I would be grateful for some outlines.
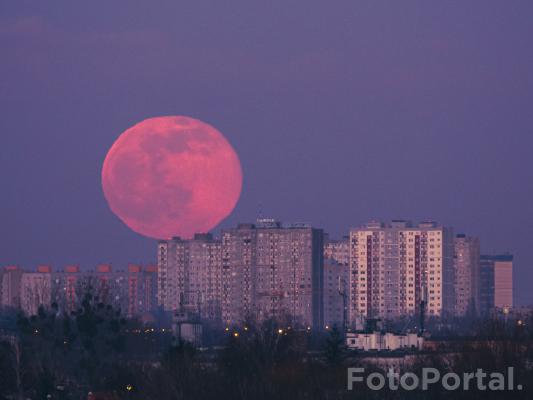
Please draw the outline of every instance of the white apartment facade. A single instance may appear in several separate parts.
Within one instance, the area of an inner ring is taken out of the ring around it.
[[[453,236],[452,229],[439,226],[433,222],[424,222],[414,226],[410,222],[397,220],[391,223],[371,222],[364,227],[352,229],[350,233],[349,296],[349,307],[348,312],[350,325],[354,325],[359,317],[390,319],[416,314],[422,301],[426,301],[426,311],[429,316],[440,316],[453,311]]]

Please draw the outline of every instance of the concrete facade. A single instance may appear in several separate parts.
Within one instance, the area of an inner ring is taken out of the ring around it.
[[[460,234],[455,237],[454,242],[454,292],[455,304],[454,315],[461,317],[468,315],[475,315],[479,313],[480,301],[479,285],[480,277],[480,250],[479,239]]]
[[[255,224],[241,224],[236,228],[223,231],[222,236],[222,312],[223,322],[227,325],[239,324],[249,319],[261,321],[269,318],[273,318],[294,326],[307,326],[319,329],[323,326],[324,319],[323,310],[323,231],[303,225],[282,226],[279,222],[268,219],[261,219]]]
[[[378,222],[370,222],[366,226],[350,230],[349,301],[349,320],[352,327],[360,316],[374,318],[392,319],[417,313],[422,300],[426,300],[426,308],[428,316],[441,316],[447,313],[453,313],[454,306],[453,289],[454,278],[453,263],[453,234],[451,229],[440,226],[433,222],[424,222],[414,226],[409,221],[394,221],[389,224]]]

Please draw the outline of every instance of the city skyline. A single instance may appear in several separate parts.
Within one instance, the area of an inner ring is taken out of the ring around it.
[[[224,230],[219,238],[209,234],[196,234],[190,239],[175,238],[157,241],[157,265],[142,266],[133,264],[118,269],[109,264],[100,264],[91,270],[82,270],[77,264],[55,269],[48,265],[39,265],[34,271],[14,266],[0,268],[0,306],[20,308],[31,315],[41,306],[47,308],[54,303],[60,310],[74,311],[81,293],[91,287],[97,296],[120,307],[129,316],[146,316],[151,313],[170,312],[191,313],[215,326],[231,326],[272,317],[278,321],[287,320],[290,325],[321,329],[337,325],[353,329],[361,326],[363,319],[379,318],[390,321],[424,312],[430,317],[461,317],[486,316],[495,311],[521,309],[514,301],[513,268],[513,254],[481,255],[478,238],[454,233],[453,227],[445,227],[433,221],[414,222],[402,220],[386,222],[371,221],[363,226],[351,229],[349,235],[339,240],[330,238],[324,231],[305,224],[282,223],[271,218],[261,218],[252,223],[241,223],[236,227]]]
[[[0,2],[0,32],[0,394],[1,399],[288,399],[413,398],[458,399],[497,398],[529,399],[533,390],[533,104],[533,1],[472,0],[467,2],[346,0],[192,1],[161,0],[154,2],[123,0],[90,2],[17,0]]]
[[[241,159],[244,178],[242,195],[234,211],[216,230],[253,220],[261,213],[284,220],[307,221],[338,238],[370,219],[434,219],[479,238],[487,253],[508,252],[515,254],[518,299],[521,304],[533,303],[533,293],[527,289],[533,273],[529,252],[533,238],[528,222],[533,218],[532,116],[530,112],[533,53],[526,38],[533,36],[533,29],[527,16],[533,12],[531,3],[509,5],[491,1],[432,6],[421,0],[406,4],[344,1],[326,8],[314,1],[305,2],[305,19],[300,8],[282,4],[256,5],[238,0],[232,8],[204,1],[189,5],[165,4],[161,8],[117,2],[106,6],[103,18],[92,5],[63,2],[57,8],[17,1],[3,5],[0,17],[0,42],[4,49],[2,66],[3,86],[0,96],[3,112],[0,128],[7,139],[0,159],[3,233],[0,249],[0,264],[78,263],[82,264],[148,262],[152,259],[152,243],[130,231],[109,211],[100,186],[101,167],[108,149],[124,130],[143,119],[164,115],[188,115],[216,126],[227,138]]]

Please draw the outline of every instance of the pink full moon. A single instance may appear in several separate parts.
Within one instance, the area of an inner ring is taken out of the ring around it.
[[[163,116],[144,120],[123,132],[109,150],[103,164],[102,173],[103,192],[111,210],[129,227],[135,232],[155,239],[166,239],[176,236],[191,238],[195,233],[208,232],[232,212],[240,196],[242,185],[242,172],[239,159],[234,149],[217,129],[199,120],[183,116]]]

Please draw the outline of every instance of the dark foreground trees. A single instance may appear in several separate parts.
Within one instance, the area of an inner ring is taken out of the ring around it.
[[[11,363],[10,373],[19,378],[14,382],[15,389],[12,393],[25,398],[40,399],[50,395],[54,398],[75,398],[91,390],[117,390],[115,379],[117,366],[129,359],[126,346],[126,332],[138,325],[133,321],[126,321],[118,310],[101,302],[89,291],[84,296],[79,309],[69,313],[60,314],[54,304],[48,312],[41,308],[36,316],[28,317],[20,315],[18,319],[18,335],[9,343],[4,341],[3,346],[7,346],[11,351],[1,351],[0,360],[10,356]]]
[[[154,338],[149,329],[143,329],[133,321],[125,321],[118,311],[101,303],[89,293],[78,310],[68,316],[42,310],[37,317],[19,319],[20,336],[14,342],[0,341],[0,398],[27,399],[45,399],[47,395],[60,399],[85,399],[89,391],[95,393],[95,399],[144,399],[165,400],[188,399],[366,399],[531,399],[533,388],[533,348],[531,335],[523,329],[493,336],[474,341],[455,342],[452,352],[417,353],[406,356],[388,353],[379,356],[345,351],[341,334],[336,330],[319,337],[306,330],[289,329],[277,325],[275,321],[267,321],[259,325],[249,324],[241,329],[226,331],[222,347],[205,350],[196,349],[187,343],[178,340],[170,346],[162,342],[153,343]],[[454,372],[458,374],[475,372],[478,367],[490,372],[505,371],[508,366],[515,367],[517,381],[524,384],[524,391],[507,392],[471,391],[447,391],[437,384],[428,391],[391,391],[386,388],[377,392],[359,384],[353,391],[347,391],[347,367],[365,367],[366,375],[371,372],[385,373],[393,365],[401,372],[414,371],[420,376],[423,367],[437,367],[441,373]],[[150,345],[162,352],[150,350]]]

